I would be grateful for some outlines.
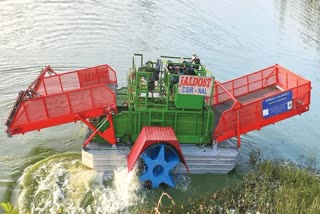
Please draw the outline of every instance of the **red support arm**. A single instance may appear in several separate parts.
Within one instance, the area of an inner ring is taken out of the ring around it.
[[[116,143],[116,139],[115,134],[112,113],[110,112],[106,114],[106,119],[101,126],[97,128],[93,125],[90,123],[84,118],[79,115],[77,115],[78,118],[88,126],[88,127],[94,131],[86,140],[83,144],[82,147],[86,147],[91,141],[93,137],[97,134],[99,135],[109,143],[113,145]],[[103,132],[102,132],[99,130],[101,127],[107,121],[109,121],[110,127],[108,128]]]

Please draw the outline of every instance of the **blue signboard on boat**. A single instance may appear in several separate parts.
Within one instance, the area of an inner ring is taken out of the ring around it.
[[[262,106],[263,110],[263,116],[264,118],[268,118],[272,116],[277,115],[290,110],[292,109],[292,91],[287,91],[280,94],[278,94],[272,97],[266,98],[268,99],[263,100]]]

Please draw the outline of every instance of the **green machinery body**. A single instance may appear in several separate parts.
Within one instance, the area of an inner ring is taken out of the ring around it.
[[[168,65],[180,68],[183,66],[190,68],[195,66],[185,61],[181,62],[181,57],[175,57],[163,56],[155,62],[148,61],[145,65],[143,62],[143,54],[134,54],[132,67],[129,71],[127,80],[128,82],[128,88],[117,90],[117,105],[118,113],[113,116],[115,133],[118,143],[131,141],[134,142],[138,136],[142,128],[146,126],[151,126],[172,127],[180,144],[211,144],[212,138],[214,116],[209,99],[209,103],[205,102],[206,96],[202,96],[189,94],[179,94],[178,87],[179,72],[175,71],[171,72],[167,69]],[[194,71],[196,76],[206,76],[208,72],[203,65],[198,65]],[[103,120],[98,125],[102,131],[109,127],[108,121],[103,124]],[[93,142],[99,142],[104,141],[98,134],[93,140]],[[142,60],[139,67],[135,62],[138,56]],[[210,96],[213,92],[213,86],[210,91],[206,91]],[[189,58],[183,58],[185,60]]]

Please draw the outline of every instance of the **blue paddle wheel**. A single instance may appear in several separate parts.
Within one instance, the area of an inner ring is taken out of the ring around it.
[[[141,156],[144,163],[144,168],[139,180],[143,182],[151,182],[152,188],[158,188],[161,184],[165,184],[171,187],[175,187],[175,183],[173,177],[172,172],[179,163],[180,162],[179,157],[176,152],[171,146],[161,143],[150,146],[144,151]]]

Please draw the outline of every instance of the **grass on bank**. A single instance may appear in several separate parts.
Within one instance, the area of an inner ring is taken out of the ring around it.
[[[246,176],[243,181],[236,185],[227,187],[219,191],[205,195],[198,200],[194,201],[191,199],[186,203],[181,204],[168,207],[157,207],[160,213],[306,213],[310,214],[315,213],[319,213],[320,207],[320,177],[316,173],[306,169],[300,168],[290,163],[271,161],[266,161],[259,164],[257,171],[251,173]]]

